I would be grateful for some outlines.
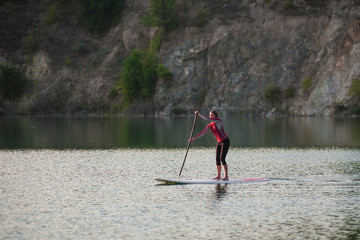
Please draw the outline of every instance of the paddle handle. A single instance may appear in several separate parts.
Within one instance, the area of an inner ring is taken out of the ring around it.
[[[182,166],[178,176],[178,178],[179,180],[184,166],[185,162],[190,146],[190,145],[191,144],[189,140],[188,143],[186,152],[182,165]],[[192,129],[190,134],[190,138],[188,139],[192,139],[193,134],[197,118],[197,115],[195,115],[193,124]]]

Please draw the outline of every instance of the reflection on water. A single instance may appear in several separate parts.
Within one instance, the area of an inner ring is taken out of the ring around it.
[[[216,187],[215,198],[219,200],[220,200],[226,195],[227,191],[227,184],[217,184]]]
[[[141,148],[186,147],[193,121],[193,117],[183,118],[154,118],[148,117],[144,118],[124,117],[84,118],[41,118],[19,117],[0,117],[0,149],[45,148],[63,149],[68,148],[123,148],[132,147]],[[231,139],[231,147],[349,147],[360,148],[360,119],[297,118],[276,118],[272,119],[262,118],[254,119],[234,117],[223,117],[226,132]],[[214,137],[209,134],[193,144],[195,146],[214,146]],[[195,134],[201,131],[205,126],[206,122],[199,119],[196,125]]]
[[[268,177],[273,180],[265,182],[241,184],[197,185],[176,185],[160,186],[153,179],[157,177],[176,178],[181,166],[184,153],[184,149],[128,149],[104,150],[0,150],[0,239],[186,239],[360,239],[360,150],[328,149],[317,149],[231,148],[228,154],[229,174],[231,178],[253,178]],[[216,171],[213,148],[190,149],[181,179],[210,179]]]

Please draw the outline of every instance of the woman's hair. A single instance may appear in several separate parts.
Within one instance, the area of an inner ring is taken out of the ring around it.
[[[211,113],[214,114],[217,119],[218,117],[219,116],[217,111],[213,110],[211,110],[210,113],[211,115]]]

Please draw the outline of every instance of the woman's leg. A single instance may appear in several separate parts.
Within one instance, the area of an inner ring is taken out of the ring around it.
[[[226,160],[226,156],[230,145],[230,143],[229,139],[227,139],[223,142],[222,151],[221,149],[220,159],[224,169],[225,175],[225,177],[221,180],[229,180],[228,173],[228,169],[227,164],[225,158]]]
[[[218,143],[217,145],[216,152],[216,160],[217,176],[212,180],[220,180],[221,178],[221,154],[223,145],[222,143]]]
[[[223,165],[223,168],[225,173],[225,177],[221,179],[226,181],[229,180],[228,173],[228,169],[227,165]]]
[[[217,166],[217,175],[214,179],[213,177],[213,180],[221,180],[221,165],[217,165],[216,168]]]

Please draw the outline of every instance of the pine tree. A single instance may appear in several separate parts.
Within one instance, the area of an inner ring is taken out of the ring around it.
[[[150,8],[148,13],[143,19],[143,24],[147,26],[157,26],[162,27],[167,31],[168,31],[172,30],[178,26],[179,21],[175,11],[175,8],[176,0],[151,0],[150,4]]]

